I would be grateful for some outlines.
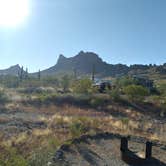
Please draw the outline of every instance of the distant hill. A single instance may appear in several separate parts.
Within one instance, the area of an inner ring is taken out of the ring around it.
[[[21,68],[18,64],[13,66],[12,66],[7,69],[1,70],[0,71],[0,75],[7,75],[18,76],[18,74],[21,70]]]
[[[56,65],[52,67],[42,71],[41,72],[42,75],[49,75],[61,73],[73,73],[74,71],[74,70],[80,75],[87,75],[91,74],[93,69],[95,70],[95,74],[99,76],[106,76],[110,75],[114,76],[120,74],[127,74],[129,70],[129,67],[125,65],[119,64],[115,65],[111,65],[105,62],[96,54],[92,52],[84,52],[82,51],[77,54],[77,55],[73,57],[67,58],[65,56],[61,55],[59,57]]]
[[[76,56],[68,58],[62,55],[60,55],[58,59],[57,64],[45,70],[41,71],[41,75],[49,75],[62,74],[66,73],[67,74],[71,73],[73,74],[75,69],[78,76],[83,75],[89,75],[92,73],[93,67],[95,71],[95,75],[99,77],[105,77],[109,76],[116,77],[127,75],[138,76],[142,77],[157,78],[166,77],[166,63],[162,65],[156,66],[158,65],[151,65],[153,64],[148,65],[136,64],[129,66],[122,64],[115,64],[115,65],[104,62],[96,53],[90,52],[86,52],[80,51]]]
[[[76,72],[78,77],[79,76],[86,75],[91,75],[93,69],[95,71],[95,75],[98,77],[117,77],[127,75],[138,76],[145,77],[149,77],[153,79],[160,78],[166,78],[166,63],[162,65],[151,65],[153,64],[147,65],[137,64],[129,66],[122,64],[114,64],[116,65],[106,63],[95,53],[91,52],[87,52],[81,51],[75,56],[68,58],[62,55],[59,56],[57,63],[53,66],[49,68],[42,71],[41,72],[41,76],[59,75],[62,74],[74,74],[74,72]],[[17,76],[20,71],[21,71],[21,67],[18,65],[14,65],[16,66],[12,66],[9,68],[4,70],[0,70],[0,75],[12,75]],[[33,76],[37,76],[38,75],[37,71],[36,73],[32,73],[29,75]]]

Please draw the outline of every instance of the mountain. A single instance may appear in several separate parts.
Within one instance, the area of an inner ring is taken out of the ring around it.
[[[62,55],[60,55],[55,65],[47,69],[40,72],[41,76],[59,75],[62,74],[72,74],[77,73],[77,76],[87,75],[91,75],[94,70],[97,77],[105,77],[110,76],[114,77],[128,75],[144,77],[148,77],[153,79],[160,78],[166,78],[166,63],[162,65],[151,65],[153,64],[148,65],[136,64],[129,66],[122,64],[114,64],[116,65],[106,63],[95,53],[91,52],[87,52],[81,51],[75,56],[68,58]],[[12,75],[17,76],[19,72],[20,73],[22,69],[19,65],[14,65],[16,66],[12,66],[9,68],[4,70],[0,70],[0,75]],[[29,75],[33,76],[37,76],[39,74],[37,73],[32,73]]]
[[[101,59],[98,55],[92,52],[84,52],[82,51],[77,54],[77,55],[73,57],[67,58],[65,56],[61,55],[59,57],[56,65],[52,67],[45,70],[41,71],[41,75],[49,75],[63,73],[73,73],[74,71],[74,70],[80,75],[88,75],[92,73],[92,70],[95,70],[95,74],[99,76],[115,75],[120,74],[125,74],[129,71],[129,67],[121,64],[113,65],[108,64]]]
[[[0,71],[0,75],[8,75],[17,76],[20,71],[21,71],[21,67],[17,64],[17,65],[12,66],[7,69],[1,70]]]

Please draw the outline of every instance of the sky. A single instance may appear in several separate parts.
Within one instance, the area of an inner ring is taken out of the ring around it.
[[[0,69],[8,68],[10,66],[17,64],[28,68],[30,72],[46,69],[56,64],[56,63],[60,53],[67,57],[70,57],[75,55],[82,50],[85,51],[95,52],[105,61],[112,64],[122,63],[127,65],[134,64],[161,64],[166,62],[166,0],[29,0],[29,15],[24,18],[24,22],[20,25],[5,27],[0,24]]]

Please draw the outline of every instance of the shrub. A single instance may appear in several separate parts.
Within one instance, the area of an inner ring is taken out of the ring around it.
[[[127,118],[122,118],[121,120],[124,125],[128,125],[129,121],[129,119]]]
[[[122,126],[123,124],[123,129],[128,129],[129,123],[129,119],[127,118],[121,118]]]
[[[126,77],[121,77],[121,78],[116,80],[116,85],[120,86],[118,87],[123,87],[135,84],[138,82],[133,78],[128,76],[124,76]]]
[[[17,153],[16,149],[9,147],[11,148],[7,147],[9,148],[6,148],[4,154],[1,154],[0,157],[0,165],[3,166],[28,166],[28,161],[27,163],[26,159],[24,159],[21,155]],[[8,155],[5,155],[6,154]]]
[[[163,81],[164,82],[160,81],[162,82],[158,83],[157,88],[162,95],[166,95],[166,80],[165,82]]]
[[[92,81],[90,79],[84,78],[86,79],[77,80],[79,81],[74,82],[73,89],[74,92],[79,93],[86,93],[84,94],[89,93],[92,91]]]
[[[8,97],[7,96],[4,92],[5,91],[0,91],[0,103],[3,104],[7,102],[8,101]]]
[[[119,101],[120,99],[120,93],[118,89],[113,89],[110,94],[111,99],[114,101]]]
[[[52,159],[57,148],[61,143],[60,140],[61,142],[61,140],[57,138],[53,133],[53,135],[51,134],[47,134],[49,135],[45,135],[43,138],[40,136],[40,139],[39,137],[37,139],[39,138],[40,140],[41,137],[42,139],[38,142],[36,139],[34,142],[33,149],[31,150],[33,150],[30,154],[28,158],[28,162],[29,166],[47,166],[50,161],[52,161]],[[37,142],[39,143],[37,144],[36,144]]]
[[[70,126],[70,131],[72,138],[78,137],[82,135],[84,132],[85,134],[86,129],[83,123],[82,123],[78,120],[76,120],[73,122],[72,123]]]
[[[149,94],[148,90],[142,86],[138,85],[130,85],[123,88],[124,93],[128,96],[131,101],[142,101],[146,95],[147,96]]]
[[[56,149],[53,149],[43,148],[38,151],[34,152],[34,154],[29,158],[29,162],[28,165],[31,166],[45,166],[47,165],[50,160],[51,162],[51,160]]]
[[[68,91],[70,84],[70,79],[68,75],[64,75],[61,80],[61,85],[63,89],[64,92]]]

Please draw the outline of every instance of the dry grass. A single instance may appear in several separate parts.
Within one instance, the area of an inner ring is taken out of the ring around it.
[[[26,118],[26,113],[37,113],[38,117],[36,120],[44,123],[47,127],[45,128],[33,128],[29,130],[20,132],[14,136],[7,136],[1,132],[0,139],[0,153],[9,154],[10,149],[15,149],[16,153],[13,157],[21,156],[27,161],[32,161],[31,165],[38,162],[38,165],[43,165],[40,163],[46,163],[50,156],[47,155],[51,153],[53,155],[56,150],[56,148],[66,141],[81,134],[94,134],[100,132],[108,132],[129,135],[143,136],[155,140],[166,142],[166,124],[159,124],[156,122],[147,119],[142,121],[143,114],[133,109],[129,108],[124,108],[118,105],[113,105],[109,104],[106,109],[108,111],[101,111],[106,108],[100,108],[100,110],[96,110],[92,108],[85,108],[72,105],[66,104],[59,106],[52,104],[46,105],[48,106],[37,107],[29,105],[25,105],[21,103],[15,104],[12,103],[7,105],[6,109],[13,110],[18,110],[16,109],[22,110],[25,114],[24,121]],[[8,118],[0,117],[0,123],[4,124],[13,120]],[[114,115],[122,113],[127,117],[118,116],[114,116]],[[7,159],[5,154],[2,159],[1,160]],[[71,126],[74,127],[74,132],[71,130]],[[37,155],[39,157],[33,157]],[[81,125],[81,129],[79,128]]]

